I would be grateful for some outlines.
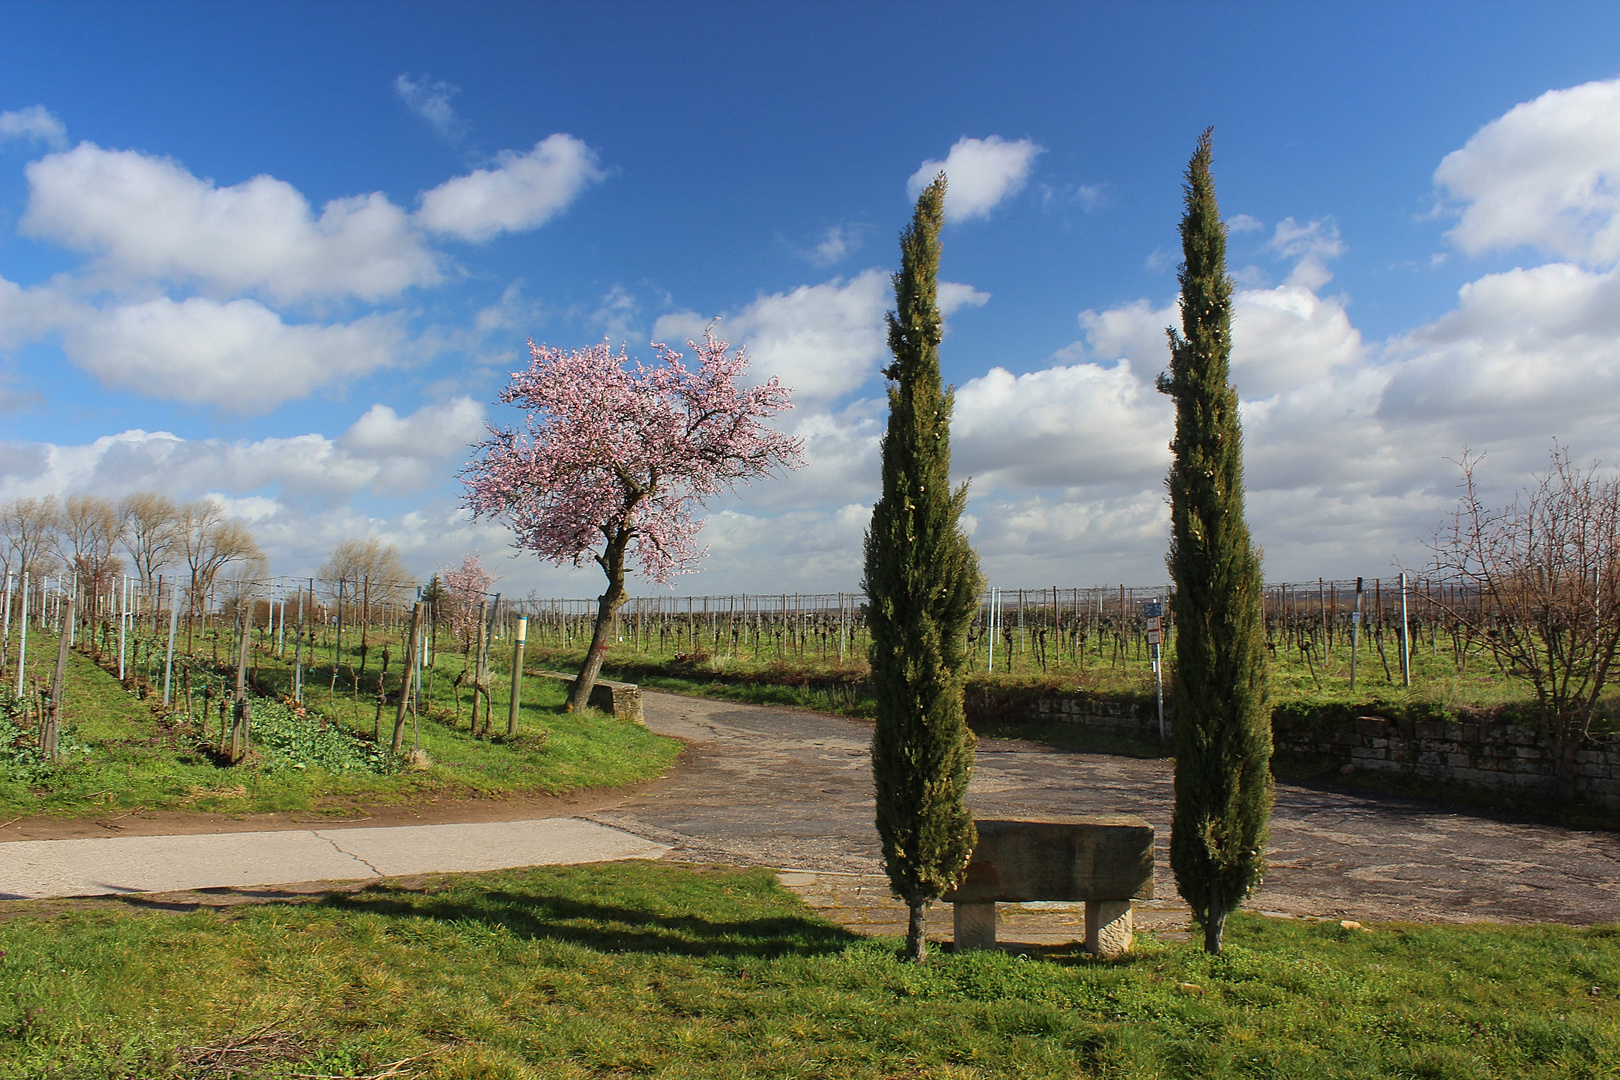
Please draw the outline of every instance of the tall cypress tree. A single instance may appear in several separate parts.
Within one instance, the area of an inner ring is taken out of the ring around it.
[[[976,614],[981,583],[976,556],[958,522],[967,500],[967,486],[949,489],[949,426],[954,394],[942,384],[937,351],[943,328],[935,291],[946,179],[942,173],[919,197],[913,221],[901,237],[902,270],[892,278],[897,309],[887,317],[893,362],[888,368],[890,416],[882,447],[882,491],[865,544],[865,589],[869,602],[870,656],[877,711],[872,748],[878,826],[891,887],[910,907],[906,957],[919,963],[927,956],[923,916],[931,903],[958,882],[978,837],[964,800],[973,761],[974,737],[964,721],[962,680],[967,633]]]
[[[1245,520],[1241,433],[1237,395],[1229,380],[1231,340],[1231,282],[1225,271],[1225,236],[1211,176],[1211,130],[1205,130],[1187,169],[1181,234],[1185,259],[1179,273],[1182,333],[1169,329],[1171,362],[1158,387],[1175,401],[1176,425],[1169,479],[1173,534],[1167,561],[1174,585],[1175,655],[1172,684],[1175,725],[1175,801],[1170,860],[1178,888],[1204,929],[1206,951],[1220,953],[1226,916],[1261,882],[1272,791],[1269,764],[1272,746],[1266,682],[1261,566]]]

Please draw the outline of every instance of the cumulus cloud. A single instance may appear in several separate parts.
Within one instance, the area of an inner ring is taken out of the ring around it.
[[[1277,225],[1268,247],[1281,256],[1298,260],[1288,282],[1312,290],[1320,288],[1332,278],[1332,273],[1326,268],[1326,260],[1341,256],[1345,250],[1336,222],[1331,219],[1315,220],[1302,226],[1289,216]]]
[[[366,491],[394,494],[436,487],[465,456],[467,443],[482,432],[483,407],[464,397],[428,405],[402,418],[385,405],[374,405],[337,440],[316,433],[256,440],[184,439],[170,433],[131,430],[79,445],[1,443],[10,452],[0,459],[0,498],[85,491],[116,497],[142,490],[157,490],[183,500],[214,494],[222,499],[273,498],[279,503],[328,506]]]
[[[958,472],[974,476],[975,487],[987,491],[993,487],[1134,490],[1155,483],[1167,467],[1171,412],[1165,399],[1125,361],[1110,367],[1089,363],[1056,366],[1017,375],[998,367],[958,387],[953,425],[953,463]]]
[[[27,234],[99,256],[101,271],[115,277],[198,283],[224,293],[259,291],[280,302],[327,296],[351,296],[374,302],[394,296],[411,286],[436,283],[443,278],[438,257],[421,243],[405,212],[380,193],[331,200],[316,217],[305,197],[287,182],[262,175],[225,188],[195,176],[175,161],[85,144],[28,164],[29,206],[20,224]]]
[[[518,232],[536,228],[567,207],[587,186],[606,177],[594,153],[583,141],[560,132],[543,139],[526,155],[507,150],[498,155],[496,166],[451,179],[424,194],[416,219],[428,230],[474,242],[484,242],[503,232]]]
[[[63,148],[67,142],[65,124],[42,105],[34,105],[20,110],[0,112],[0,145],[12,139],[26,140],[43,143],[54,148]]]
[[[392,363],[406,336],[398,317],[377,314],[342,324],[289,324],[257,301],[242,299],[222,303],[196,296],[179,302],[163,297],[145,302],[118,306],[92,314],[64,329],[65,348],[70,358],[106,385],[194,404],[212,405],[244,413],[266,412],[281,404],[333,387]]]
[[[1045,149],[1028,139],[1009,141],[994,135],[984,139],[962,137],[951,149],[944,161],[926,160],[908,180],[908,193],[913,200],[943,170],[948,179],[945,207],[947,221],[957,222],[985,216],[1005,198],[1017,193],[1027,182],[1034,158]]]
[[[460,138],[464,127],[449,101],[460,89],[445,82],[423,76],[419,81],[401,73],[394,82],[395,93],[408,108],[423,120],[440,136],[452,142]]]
[[[1447,155],[1435,171],[1434,182],[1449,198],[1467,203],[1449,238],[1468,255],[1524,245],[1539,248],[1569,259],[1594,265],[1608,265],[1620,258],[1620,78],[1548,92],[1486,124],[1461,148]]]
[[[793,390],[796,403],[826,402],[856,390],[875,374],[887,352],[883,317],[890,300],[888,276],[875,268],[850,279],[835,278],[819,285],[804,285],[790,291],[762,296],[741,310],[725,315],[716,333],[746,348],[752,358],[751,375],[760,380],[775,376]],[[700,338],[709,320],[691,311],[662,316],[655,324],[653,338],[673,343]]]

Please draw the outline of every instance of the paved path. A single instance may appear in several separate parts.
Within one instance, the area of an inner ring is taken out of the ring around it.
[[[313,881],[344,881],[435,872],[462,872],[631,858],[660,858],[669,847],[576,817],[545,820],[408,826],[10,842],[0,846],[0,900],[249,887]]]
[[[1568,829],[1411,799],[1369,797],[1279,783],[1271,835],[1269,880],[1247,906],[1259,910],[1302,915],[1429,921],[1552,921],[1585,924],[1620,920],[1620,833]],[[819,896],[847,875],[852,888],[868,889],[880,868],[868,758],[869,724],[819,714],[646,693],[648,726],[693,742],[682,768],[613,809],[590,813],[592,819],[672,846],[672,857],[765,865],[817,872],[808,888]],[[969,798],[977,816],[1013,818],[1096,812],[1139,813],[1158,831],[1158,907],[1175,908],[1167,851],[1172,790],[1172,763],[1055,750],[1017,741],[983,740]]]
[[[646,693],[648,726],[692,743],[682,765],[639,793],[601,810],[547,820],[60,840],[21,840],[0,844],[0,896],[13,898],[256,886],[638,857],[715,861],[789,869],[787,884],[846,923],[889,929],[896,910],[883,885],[873,821],[867,723],[819,714]],[[1267,883],[1248,906],[1277,913],[1366,919],[1548,921],[1586,924],[1620,920],[1620,834],[1568,829],[1413,800],[1366,797],[1286,784],[1278,786]],[[1138,813],[1156,826],[1159,837],[1157,895],[1143,921],[1186,919],[1168,874],[1167,846],[1171,792],[1171,763],[1060,751],[1017,741],[983,741],[969,798],[979,817],[1035,817],[1094,812]],[[1048,920],[1074,921],[1072,914],[1053,910]]]

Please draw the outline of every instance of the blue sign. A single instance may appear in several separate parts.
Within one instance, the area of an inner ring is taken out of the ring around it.
[[[1145,618],[1157,618],[1162,616],[1162,604],[1157,600],[1144,602],[1143,607],[1143,614]]]

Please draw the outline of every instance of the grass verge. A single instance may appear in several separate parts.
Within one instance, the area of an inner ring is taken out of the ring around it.
[[[11,904],[0,929],[0,1078],[401,1075],[425,1078],[629,1077],[974,1077],[1609,1078],[1620,1066],[1620,927],[1379,926],[1366,933],[1333,924],[1234,916],[1223,958],[1144,937],[1130,957],[1106,963],[1063,948],[1031,955],[939,952],[922,968],[896,962],[897,941],[858,938],[816,917],[767,873],[623,863],[448,877],[413,888],[396,882],[308,903],[129,912],[139,901]]]
[[[0,817],[98,815],[143,809],[238,813],[286,811],[349,813],[358,807],[409,803],[436,798],[496,798],[626,786],[660,774],[676,760],[680,743],[594,710],[566,713],[562,683],[537,679],[525,681],[516,738],[505,736],[510,685],[495,679],[493,734],[475,737],[445,699],[428,703],[417,723],[407,723],[405,746],[425,749],[429,765],[417,770],[345,768],[331,746],[336,737],[371,748],[378,719],[377,696],[331,680],[330,666],[306,670],[306,699],[313,714],[311,731],[272,727],[268,708],[260,743],[242,766],[225,765],[212,751],[220,736],[219,689],[231,677],[212,668],[213,707],[205,713],[199,675],[188,720],[178,679],[173,690],[178,712],[166,716],[152,707],[162,698],[160,667],[145,699],[87,656],[70,651],[64,698],[64,745],[72,747],[63,765],[43,765],[27,753],[27,734],[17,747],[0,747]],[[271,693],[291,688],[290,664],[267,653],[257,655],[258,683]],[[55,639],[35,632],[29,654],[55,659]],[[382,749],[386,750],[395,714],[391,705],[381,710]],[[442,689],[452,676],[440,671],[435,683]],[[397,690],[397,662],[390,687]]]

